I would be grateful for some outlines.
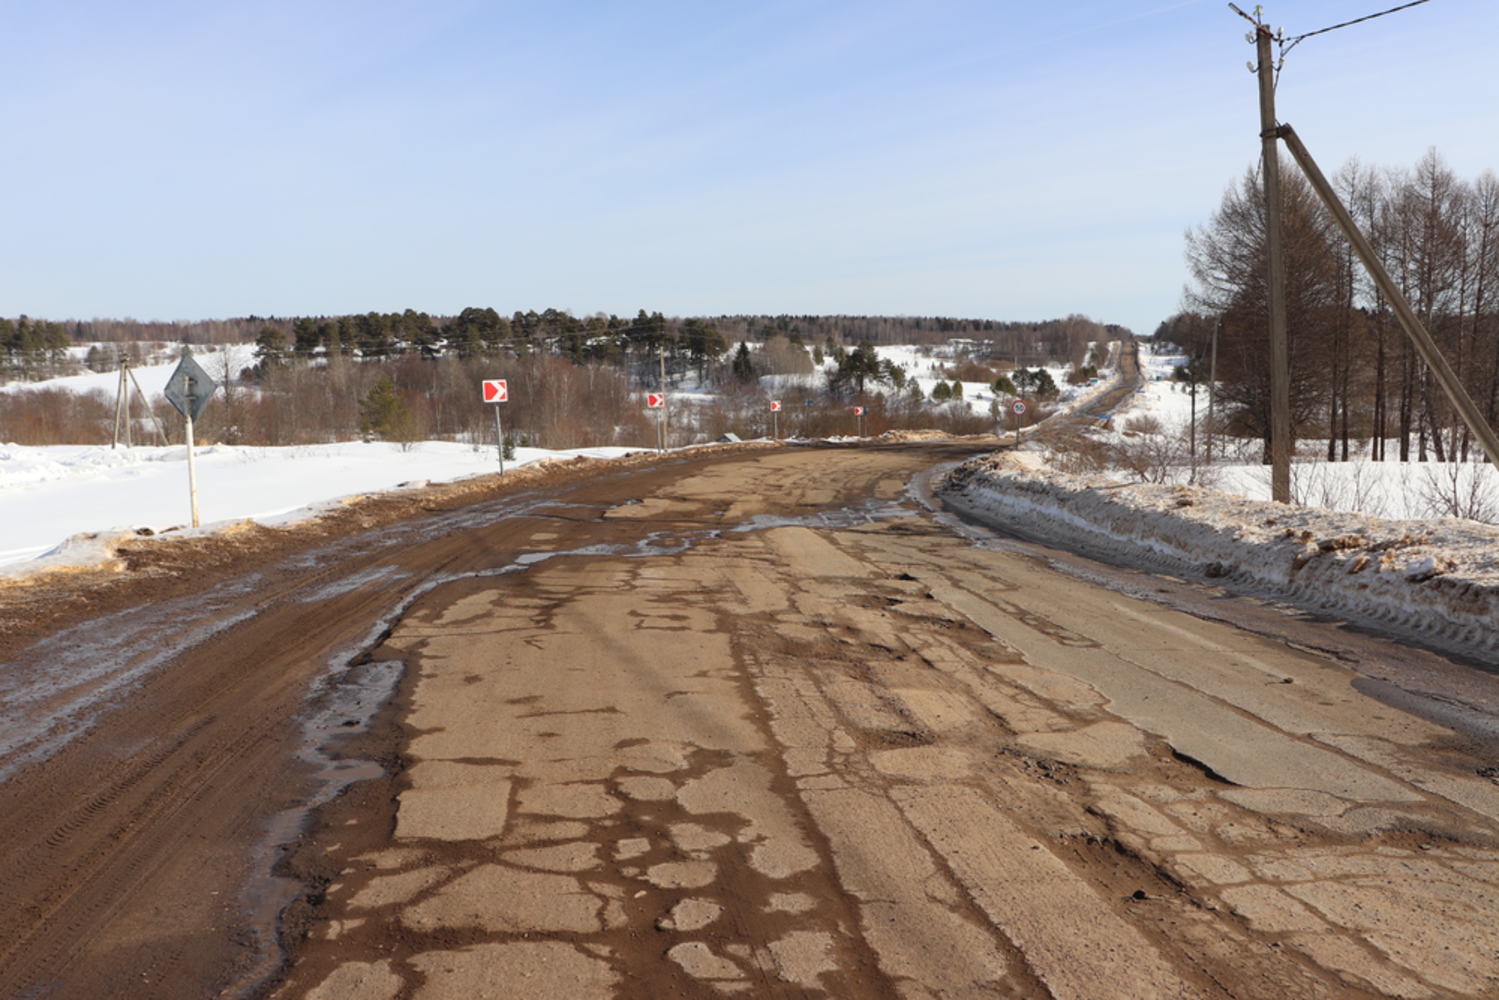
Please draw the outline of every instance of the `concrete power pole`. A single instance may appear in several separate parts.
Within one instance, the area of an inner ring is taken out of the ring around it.
[[[1490,462],[1499,465],[1499,437],[1479,410],[1362,233],[1291,126],[1277,124],[1274,103],[1275,69],[1271,54],[1271,42],[1281,43],[1283,53],[1304,39],[1422,5],[1430,0],[1414,0],[1396,7],[1286,40],[1281,32],[1273,32],[1261,19],[1259,6],[1252,17],[1230,2],[1228,7],[1255,26],[1253,37],[1257,50],[1259,82],[1269,288],[1269,329],[1271,345],[1271,424],[1272,500],[1289,503],[1289,466],[1292,447],[1289,400],[1289,372],[1285,307],[1285,265],[1283,252],[1277,142],[1283,139],[1319,198],[1340,227],[1393,310],[1419,354],[1486,453]]]
[[[1271,408],[1270,448],[1272,501],[1284,503],[1290,502],[1290,464],[1292,445],[1289,395],[1289,356],[1287,340],[1285,296],[1285,267],[1282,227],[1282,207],[1279,172],[1274,69],[1271,47],[1273,36],[1269,26],[1250,19],[1256,24],[1255,39],[1257,48],[1264,189],[1266,201],[1266,228],[1268,271]]]

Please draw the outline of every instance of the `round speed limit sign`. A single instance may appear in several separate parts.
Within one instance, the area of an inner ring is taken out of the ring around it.
[[[1026,411],[1026,405],[1024,401],[1018,400],[1012,404],[1012,412],[1018,416],[1023,415]]]

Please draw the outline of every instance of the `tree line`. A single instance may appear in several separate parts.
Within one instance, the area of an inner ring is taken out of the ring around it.
[[[0,350],[3,354],[4,368],[11,377],[23,380],[52,377],[63,372],[68,348],[72,343],[63,324],[42,320],[33,320],[22,314],[16,321],[0,317]]]
[[[1116,324],[1100,324],[1078,314],[1059,319],[1022,322],[940,317],[824,316],[784,315],[721,315],[710,319],[729,341],[762,340],[778,335],[818,344],[830,341],[851,345],[866,341],[876,346],[902,345],[939,345],[965,341],[980,356],[1009,360],[1017,366],[1056,363],[1083,364],[1091,343],[1133,338],[1132,332]]]
[[[943,317],[767,315],[675,318],[642,309],[632,319],[600,313],[580,318],[556,308],[502,314],[490,307],[469,307],[452,316],[437,316],[413,309],[332,316],[268,317],[169,323],[124,319],[0,321],[0,362],[9,378],[28,380],[61,374],[69,345],[95,344],[88,367],[104,371],[140,343],[206,345],[256,342],[259,358],[273,365],[289,360],[337,356],[382,359],[414,354],[430,360],[448,356],[464,359],[544,352],[578,363],[600,362],[626,368],[637,381],[646,381],[664,354],[669,378],[694,372],[703,380],[736,341],[764,344],[783,355],[787,344],[830,355],[834,348],[868,342],[875,345],[964,343],[976,355],[1010,360],[1017,366],[1061,362],[1084,363],[1090,343],[1130,336],[1128,330],[1078,317],[1025,323]]]
[[[1457,461],[1480,452],[1340,231],[1295,165],[1287,160],[1281,172],[1292,422],[1297,438],[1325,438],[1327,460],[1348,460],[1367,441],[1372,459]],[[1491,425],[1499,415],[1499,181],[1491,170],[1470,181],[1458,177],[1434,148],[1411,169],[1372,167],[1352,159],[1331,178],[1342,200]],[[1269,439],[1270,395],[1265,207],[1258,167],[1250,169],[1226,194],[1210,221],[1186,234],[1190,279],[1184,310],[1163,322],[1154,335],[1182,346],[1189,355],[1192,381],[1207,381],[1213,335],[1218,335],[1217,389],[1230,432]]]
[[[903,368],[878,355],[871,340],[848,343],[847,333],[925,329],[928,320],[836,317],[674,318],[641,309],[632,319],[602,314],[580,318],[554,308],[503,315],[491,308],[473,307],[443,318],[411,309],[327,317],[249,318],[236,327],[242,349],[200,355],[200,361],[223,390],[197,426],[202,439],[234,444],[283,445],[319,443],[368,436],[371,394],[400,419],[382,420],[378,436],[407,440],[438,439],[479,441],[492,432],[492,414],[475,403],[479,379],[505,377],[518,404],[508,408],[506,426],[522,442],[560,449],[599,444],[651,446],[654,426],[635,394],[642,390],[690,384],[717,389],[717,401],[672,421],[673,436],[682,444],[718,429],[748,437],[769,432],[769,392],[791,396],[779,426],[783,433],[849,433],[847,404],[856,399],[868,410],[865,428],[873,434],[893,427],[974,433],[992,426],[992,419],[972,413],[947,387],[930,401]],[[1092,343],[1109,329],[1078,316],[1034,325],[944,320],[954,333],[989,335],[950,340],[960,358],[995,358],[992,367],[965,360],[988,381],[1019,356],[1059,362],[1086,357]],[[0,438],[36,444],[108,442],[113,419],[113,395],[35,391],[0,395]],[[160,361],[166,344],[118,341],[91,348],[88,368],[111,371],[120,362]],[[28,337],[43,328],[62,352],[76,325],[28,323]],[[171,329],[185,341],[229,328],[196,329],[184,324]],[[140,420],[137,441],[154,436],[154,424]],[[153,401],[169,428],[176,424],[160,400]],[[121,321],[108,329],[116,334],[134,321]],[[739,340],[736,352],[724,326]]]

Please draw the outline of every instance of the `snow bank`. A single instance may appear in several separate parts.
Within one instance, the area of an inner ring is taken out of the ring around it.
[[[1399,625],[1468,650],[1499,652],[1499,529],[1457,519],[1402,521],[1257,501],[1190,486],[1125,485],[1100,477],[1081,477],[1021,468],[1004,455],[973,460],[952,471],[938,488],[944,502],[981,520],[1013,525],[1023,533],[1145,563],[1164,571],[1191,572],[1270,588],[1311,607]]]
[[[190,511],[185,447],[23,446],[0,443],[0,584],[16,582],[36,573],[114,566],[114,544],[121,537],[168,532],[189,535]],[[349,498],[435,482],[452,482],[497,471],[496,449],[448,442],[425,442],[408,447],[382,442],[343,443],[275,448],[210,445],[196,451],[202,533],[218,532],[250,520],[268,526],[311,518]],[[515,459],[506,462],[507,471],[527,464],[578,457],[615,458],[630,449],[607,447],[561,451],[518,447]]]

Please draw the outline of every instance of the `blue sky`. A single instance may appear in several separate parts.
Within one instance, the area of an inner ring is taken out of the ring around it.
[[[680,315],[750,312],[909,314],[1040,320],[1077,312],[1147,334],[1181,302],[1184,230],[1205,220],[1258,154],[1257,100],[1246,24],[1218,0],[1024,3],[993,0],[609,3],[346,0],[55,3],[0,5],[0,315],[177,319],[401,310],[453,313],[468,305],[632,314],[640,307]],[[1280,82],[1279,108],[1329,173],[1353,155],[1378,166],[1409,167],[1432,146],[1467,180],[1499,164],[1498,3],[1434,0],[1419,7],[1305,41],[1292,52]],[[1271,23],[1297,35],[1394,5],[1395,0],[1291,0],[1266,6]]]

